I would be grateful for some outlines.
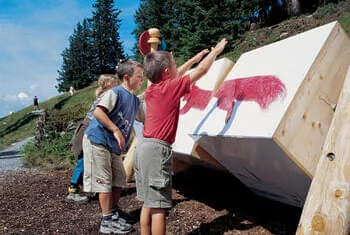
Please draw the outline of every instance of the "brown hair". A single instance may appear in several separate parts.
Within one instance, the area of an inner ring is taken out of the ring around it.
[[[156,51],[148,54],[144,57],[144,63],[143,61],[144,67],[144,72],[147,77],[152,83],[156,83],[160,82],[162,72],[167,68],[170,68],[172,63],[172,56],[170,52],[164,51]]]
[[[126,61],[121,61],[116,67],[116,72],[120,80],[123,81],[123,79],[124,75],[128,75],[129,77],[133,75],[136,67],[140,67],[143,68],[143,66],[139,63],[133,60],[128,60]]]
[[[99,87],[97,88],[95,93],[96,97],[100,96],[103,92],[105,92],[109,83],[114,81],[118,81],[117,76],[113,74],[102,74],[101,76],[100,74],[98,81],[98,85]]]

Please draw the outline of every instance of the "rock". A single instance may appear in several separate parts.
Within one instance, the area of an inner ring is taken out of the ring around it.
[[[250,24],[250,30],[252,31],[258,29],[259,27],[257,23],[254,22]]]
[[[313,14],[309,15],[304,18],[313,18]]]
[[[284,32],[279,36],[280,40],[287,38],[289,35],[289,33],[288,32]]]

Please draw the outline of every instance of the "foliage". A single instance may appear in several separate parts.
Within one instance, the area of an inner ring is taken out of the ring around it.
[[[120,60],[125,58],[123,49],[118,30],[119,30],[121,20],[119,18],[121,11],[114,6],[114,0],[97,0],[93,6],[94,8],[91,19],[84,19],[82,23],[79,22],[73,32],[69,39],[69,47],[64,49],[62,53],[63,62],[60,70],[58,70],[59,77],[57,78],[58,86],[56,87],[59,92],[67,91],[71,85],[76,89],[81,89],[91,84],[101,74],[108,73],[106,74],[115,73],[115,67]]]
[[[167,50],[173,52],[177,59],[181,63],[188,59],[196,53],[205,48],[209,48],[214,45],[220,39],[226,37],[229,42],[228,48],[235,43],[239,36],[249,29],[250,23],[257,21],[262,25],[277,23],[286,17],[286,12],[285,8],[278,7],[274,0],[257,0],[249,1],[227,0],[220,1],[210,0],[195,0],[191,1],[181,0],[176,1],[168,0],[141,0],[141,4],[136,13],[135,20],[137,26],[133,33],[138,38],[141,33],[149,28],[154,27],[161,29],[162,39],[166,41],[167,45]],[[253,16],[255,12],[259,12],[259,18],[254,20]],[[273,7],[269,10],[269,14],[266,13],[269,7]],[[137,46],[135,46],[135,52],[138,53]],[[139,53],[137,58],[141,60]]]
[[[58,72],[59,76],[57,80],[58,84],[57,88],[59,92],[68,91],[70,86],[72,86],[77,89],[83,88],[91,84],[95,77],[96,77],[93,70],[93,63],[94,59],[93,50],[91,39],[90,25],[86,19],[84,19],[83,24],[78,23],[74,30],[73,34],[69,39],[70,47],[65,49],[62,53],[63,61],[61,68]]]
[[[125,57],[118,30],[119,30],[121,20],[119,18],[121,11],[114,7],[114,0],[97,0],[96,4],[93,5],[94,8],[92,20],[92,37],[94,53],[96,59],[94,65],[95,75],[103,74],[105,73],[109,74],[115,72],[115,67],[118,63],[120,59],[124,59]]]
[[[75,157],[71,151],[68,144],[72,136],[72,132],[70,132],[57,137],[58,138],[48,139],[44,140],[40,148],[32,143],[25,145],[24,152],[25,156],[24,158],[25,166],[30,167],[39,167],[53,169],[65,169],[70,168],[74,165]]]

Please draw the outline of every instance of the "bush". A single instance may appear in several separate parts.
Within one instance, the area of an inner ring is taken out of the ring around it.
[[[75,158],[74,154],[70,150],[69,143],[71,139],[73,133],[67,133],[52,139],[44,139],[40,146],[36,145],[32,143],[27,144],[24,148],[24,152],[25,156],[24,159],[24,163],[26,167],[35,167],[53,169],[65,169],[72,168],[75,163]]]

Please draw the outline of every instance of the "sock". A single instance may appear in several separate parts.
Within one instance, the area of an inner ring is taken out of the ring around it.
[[[109,211],[102,213],[102,220],[111,220],[112,219],[112,215],[113,215],[112,211]]]

